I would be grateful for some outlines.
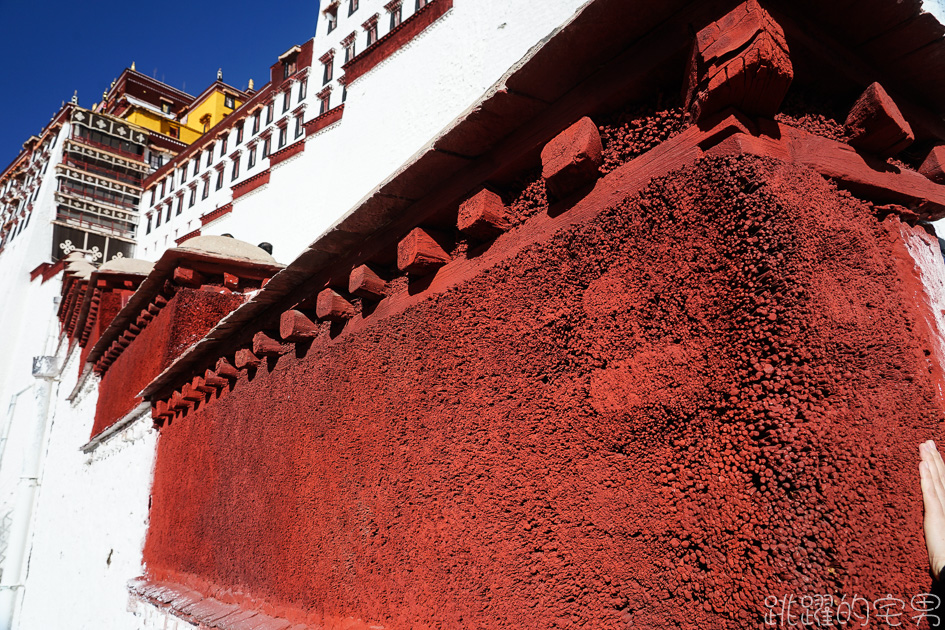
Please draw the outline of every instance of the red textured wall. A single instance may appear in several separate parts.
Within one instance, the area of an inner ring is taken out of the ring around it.
[[[218,587],[336,619],[349,616],[395,628],[759,627],[767,594],[855,593],[870,598],[921,593],[928,586],[915,462],[917,443],[938,435],[943,416],[900,268],[897,224],[879,222],[866,204],[838,192],[812,172],[754,158],[710,159],[649,186],[643,194],[523,252],[445,294],[332,340],[322,336],[300,359],[292,352],[223,396],[161,428],[145,557],[151,576],[186,581],[211,594]]]
[[[94,437],[120,419],[143,401],[136,395],[184,350],[198,340],[220,320],[242,302],[242,295],[222,295],[212,291],[181,288],[111,365],[101,380],[92,435]]]
[[[85,346],[81,349],[80,360],[80,365],[85,365],[86,360],[88,355],[101,335],[107,328],[122,307],[122,299],[120,293],[112,291],[105,291],[101,295],[98,312],[91,326],[89,337]],[[82,331],[77,331],[77,335],[81,336]]]

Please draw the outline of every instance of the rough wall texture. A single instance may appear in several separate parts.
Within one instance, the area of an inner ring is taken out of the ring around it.
[[[101,381],[92,436],[99,434],[141,403],[138,393],[189,346],[198,340],[224,316],[241,303],[242,295],[223,295],[210,290],[196,290],[182,287],[112,364],[104,375]]]
[[[455,289],[350,334],[320,337],[307,349],[283,357],[161,430],[145,559],[152,577],[174,579],[226,598],[255,597],[330,619],[350,616],[395,627],[758,627],[769,594],[841,592],[876,598],[890,592],[912,595],[928,587],[913,458],[918,442],[937,435],[943,415],[935,384],[939,368],[909,290],[903,236],[913,229],[875,218],[871,207],[837,190],[812,172],[757,158],[707,158],[583,224],[528,249]]]
[[[89,354],[97,341],[108,326],[121,309],[122,305],[122,299],[119,293],[109,291],[102,293],[96,318],[91,327],[88,339],[85,346],[81,348],[80,359],[80,365],[84,365]]]

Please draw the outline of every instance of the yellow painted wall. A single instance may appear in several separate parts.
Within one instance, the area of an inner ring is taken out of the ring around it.
[[[210,114],[210,121],[207,127],[208,130],[221,121],[225,116],[233,111],[233,109],[225,107],[225,93],[219,90],[216,90],[210,94],[202,101],[194,105],[189,111],[187,121],[188,127],[203,132],[203,126],[200,121],[205,115]],[[241,100],[237,98],[234,103],[237,108],[242,104]]]
[[[138,108],[133,108],[122,117],[128,122],[157,132],[161,132],[161,124],[164,118],[154,113],[144,109]]]
[[[186,144],[192,143],[203,135],[201,130],[189,128],[189,126],[172,121],[149,110],[143,108],[133,107],[123,118],[129,122],[159,133],[171,136],[171,127],[179,127],[179,139]]]
[[[187,144],[191,144],[203,135],[204,129],[199,120],[208,113],[210,117],[210,121],[207,127],[208,130],[221,121],[228,114],[234,110],[225,106],[225,96],[224,92],[217,90],[208,95],[204,100],[196,104],[187,114],[187,124],[172,121],[154,112],[144,108],[132,106],[123,117],[128,122],[165,135],[172,136],[171,127],[177,127],[179,131],[178,139]],[[235,99],[235,106],[239,107],[243,102],[239,99]]]

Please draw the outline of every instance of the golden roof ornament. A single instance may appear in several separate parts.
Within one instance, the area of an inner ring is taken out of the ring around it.
[[[134,61],[133,60],[130,68],[132,71],[136,71],[136,65]]]
[[[253,79],[249,79],[248,86],[248,90],[253,90],[254,88],[254,81]]]

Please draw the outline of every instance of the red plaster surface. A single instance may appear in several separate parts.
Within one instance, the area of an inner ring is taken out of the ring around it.
[[[270,155],[269,162],[270,168],[304,151],[305,147],[305,143],[304,140],[300,140]]]
[[[85,365],[88,355],[100,337],[123,306],[121,294],[113,291],[102,292],[96,317],[90,328],[89,336],[85,344],[81,349],[80,358],[80,365]]]
[[[641,107],[622,112],[609,121],[605,121],[598,127],[603,145],[601,172],[607,174],[623,163],[640,155],[653,148],[662,142],[676,135],[688,126],[685,110],[681,107],[663,109],[656,111],[650,107]]]
[[[309,136],[314,134],[332,124],[342,119],[344,108],[344,103],[331,109],[311,120],[303,124],[306,131],[306,135]],[[273,164],[272,159],[269,164]]]
[[[136,395],[185,349],[198,340],[224,316],[239,305],[242,301],[242,295],[222,295],[216,292],[181,288],[110,366],[101,381],[92,436],[99,434],[142,402]]]
[[[240,377],[233,390],[162,427],[144,560],[153,579],[174,579],[229,603],[249,596],[269,601],[265,613],[302,609],[314,620],[354,618],[395,628],[759,627],[768,594],[856,593],[870,600],[891,593],[909,597],[928,588],[914,456],[918,442],[939,435],[943,415],[932,378],[934,372],[913,293],[915,280],[896,218],[879,223],[869,207],[808,170],[761,158],[705,158],[582,224],[565,229],[451,290],[334,338],[326,327],[314,342]],[[528,188],[526,206],[542,198]]]
[[[201,221],[201,225],[205,226],[206,225],[220,217],[232,212],[232,202],[230,202],[205,214],[200,217]]]
[[[234,186],[232,190],[233,192],[233,199],[234,201],[240,197],[245,195],[254,190],[268,183],[270,179],[270,171],[268,169]]]

